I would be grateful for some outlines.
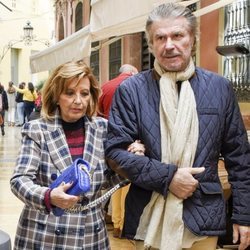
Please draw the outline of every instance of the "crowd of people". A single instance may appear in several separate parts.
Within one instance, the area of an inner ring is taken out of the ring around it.
[[[7,90],[4,89],[4,85],[0,83],[0,112],[3,122],[1,125],[1,131],[2,135],[5,135],[5,124],[11,127],[17,126],[18,127],[23,126],[23,124],[33,118],[32,113],[40,109],[41,103],[41,97],[36,93],[40,90],[36,90],[34,85],[32,82],[28,82],[28,86],[26,88],[26,82],[21,82],[17,87],[11,80],[8,84]]]
[[[197,21],[190,9],[176,3],[165,3],[154,8],[148,16],[145,27],[149,50],[155,57],[154,68],[140,72],[132,65],[126,64],[120,68],[120,75],[100,87],[90,67],[81,61],[73,61],[62,64],[53,71],[43,87],[39,97],[32,83],[25,87],[17,87],[10,83],[7,93],[0,87],[1,101],[0,112],[4,117],[4,111],[10,110],[9,96],[16,92],[23,95],[23,107],[27,120],[22,128],[22,145],[10,183],[12,192],[25,204],[18,223],[14,245],[14,249],[83,249],[87,250],[102,249],[110,249],[103,204],[96,202],[102,195],[104,190],[109,190],[118,183],[127,183],[126,188],[122,187],[112,197],[110,203],[115,237],[125,238],[133,241],[136,250],[150,249],[171,250],[216,250],[219,237],[226,234],[226,204],[221,181],[218,172],[218,162],[223,160],[227,173],[230,186],[232,233],[232,244],[238,244],[238,250],[248,249],[250,244],[250,146],[238,103],[231,83],[226,78],[202,68],[196,66],[192,58],[195,53],[197,38]],[[80,170],[91,180],[90,191],[77,195],[71,195],[67,192],[76,185],[74,181],[63,182],[57,188],[51,188],[51,183],[80,158],[86,162],[88,168],[81,166]],[[40,119],[28,119],[35,108],[35,100],[40,104],[39,115]],[[52,212],[58,207],[65,212],[59,216]],[[85,208],[89,204],[96,204],[89,208]],[[10,111],[10,125],[13,118]]]

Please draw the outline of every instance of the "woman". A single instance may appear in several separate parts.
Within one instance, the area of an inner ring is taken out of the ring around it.
[[[35,106],[35,100],[37,99],[37,95],[36,91],[32,82],[29,82],[28,84],[28,88],[21,89],[16,87],[17,86],[13,86],[16,90],[18,92],[23,94],[24,110],[24,112],[26,119],[29,119],[29,117],[33,110]]]
[[[16,96],[16,91],[14,87],[13,87],[14,85],[12,81],[10,81],[9,84],[9,86],[7,90],[7,96],[9,105],[8,114],[8,126],[15,126],[15,120],[16,104],[15,100]]]
[[[34,109],[30,115],[29,117],[29,121],[32,120],[36,119],[40,117],[41,108],[42,104],[41,89],[38,89],[37,87],[37,96],[38,96],[36,100],[35,101],[34,105]]]
[[[41,118],[28,122],[23,126],[22,133],[23,137],[21,151],[17,161],[16,169],[11,180],[11,188],[14,194],[25,203],[25,205],[19,220],[14,246],[14,249],[64,249],[71,250],[83,249],[87,250],[98,249],[110,249],[102,206],[101,204],[91,209],[78,213],[65,213],[58,218],[51,213],[52,206],[66,209],[93,201],[101,195],[101,191],[107,183],[105,172],[107,168],[104,158],[104,143],[106,139],[107,125],[106,120],[95,116],[100,92],[97,81],[89,68],[82,62],[69,62],[58,67],[47,81],[43,89]],[[67,183],[51,190],[49,186],[55,178],[77,158],[83,158],[91,167],[91,190],[80,197],[64,193],[70,188],[71,184]]]
[[[24,109],[23,94],[18,92],[17,93],[16,98],[15,100],[17,104],[16,105],[17,114],[18,120],[18,124],[17,122],[16,126],[22,126],[24,123]],[[20,88],[18,89],[24,89],[25,85],[25,83],[23,82],[21,83],[20,83],[18,87]]]

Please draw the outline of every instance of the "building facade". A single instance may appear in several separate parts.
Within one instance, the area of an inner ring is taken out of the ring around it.
[[[235,89],[245,119],[250,128],[250,123],[248,119],[250,112],[250,107],[249,103],[250,97],[250,80],[249,55],[240,54],[236,55],[220,55],[216,49],[219,46],[225,46],[229,44],[241,43],[245,42],[244,46],[249,50],[250,42],[250,29],[249,16],[250,4],[249,0],[236,0],[230,4],[223,8],[218,9],[200,17],[199,22],[200,30],[195,60],[196,65],[218,73],[230,79]],[[123,63],[129,63],[137,67],[139,71],[151,68],[153,64],[153,57],[148,51],[144,33],[140,32],[122,36],[123,37],[110,37],[109,40],[99,41],[92,43],[92,50],[89,63],[93,69],[96,76],[101,84],[117,76],[119,68]],[[56,12],[56,28],[56,39],[59,41],[89,24],[90,20],[91,5],[90,0],[55,0]],[[218,1],[216,0],[206,0],[190,6],[194,12],[198,8],[208,7]]]
[[[0,82],[7,87],[9,81],[13,81],[17,85],[22,81],[26,82],[31,81],[36,84],[41,80],[46,80],[48,73],[46,72],[35,74],[30,73],[30,55],[46,48],[54,42],[54,29],[55,31],[54,22],[55,21],[54,14],[54,1],[34,0],[2,0],[0,6],[0,28],[1,32],[0,43]],[[33,33],[29,38],[24,32],[26,28],[33,28]]]

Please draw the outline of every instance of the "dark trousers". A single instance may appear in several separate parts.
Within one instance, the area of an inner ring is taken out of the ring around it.
[[[1,111],[0,112],[1,113],[3,120],[3,122],[1,126],[1,132],[3,136],[5,132],[4,131],[4,126],[5,120],[4,122],[5,115],[5,111],[3,110]]]
[[[27,119],[28,121],[29,119],[29,117],[32,112],[33,111],[35,106],[34,107],[34,102],[32,101],[33,102],[29,101],[24,101],[24,112],[25,116]]]

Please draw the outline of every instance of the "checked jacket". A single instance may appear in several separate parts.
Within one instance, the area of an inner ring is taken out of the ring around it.
[[[19,155],[17,159],[15,171],[10,181],[12,191],[24,204],[18,223],[14,246],[14,249],[52,250],[69,249],[75,250],[110,249],[103,213],[102,204],[86,211],[77,213],[67,213],[60,217],[57,217],[47,211],[44,202],[44,195],[52,181],[52,176],[59,175],[66,168],[72,164],[72,160],[61,123],[60,117],[56,115],[54,120],[50,121],[46,121],[42,118],[26,123],[22,130],[22,144]],[[89,163],[92,169],[92,173],[91,190],[83,196],[81,196],[80,203],[92,201],[101,196],[101,191],[104,185],[106,186],[106,178],[103,172],[107,169],[104,159],[104,149],[103,144],[106,137],[107,127],[107,123],[105,119],[96,117],[90,119],[84,116],[85,122],[85,141],[83,159]]]

